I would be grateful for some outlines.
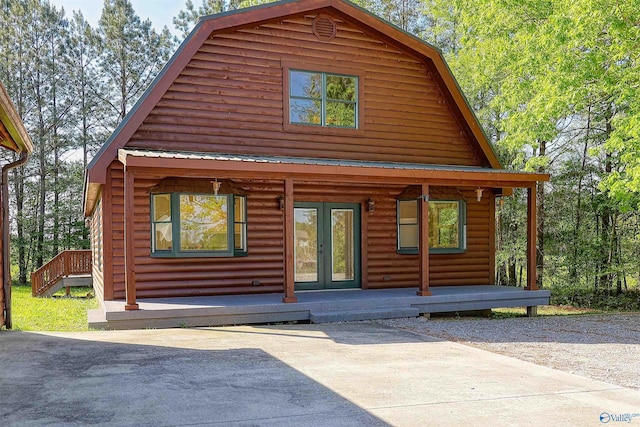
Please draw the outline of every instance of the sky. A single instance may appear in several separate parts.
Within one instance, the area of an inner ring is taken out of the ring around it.
[[[150,19],[156,29],[159,30],[166,25],[173,34],[181,34],[174,28],[172,20],[185,5],[186,0],[130,0],[136,13],[143,20]],[[102,0],[50,0],[57,8],[64,7],[67,18],[70,18],[73,10],[81,10],[85,18],[93,27],[97,26],[101,14],[103,2]],[[200,0],[193,1],[196,6],[200,5]]]

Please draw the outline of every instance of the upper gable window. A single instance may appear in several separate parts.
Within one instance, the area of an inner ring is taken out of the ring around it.
[[[289,120],[291,124],[300,124],[339,128],[358,129],[358,76],[298,70],[289,70],[289,80],[290,84],[289,93]]]

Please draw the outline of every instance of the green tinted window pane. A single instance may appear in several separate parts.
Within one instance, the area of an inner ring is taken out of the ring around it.
[[[459,248],[459,202],[439,202],[433,201],[429,203],[429,231],[430,247],[435,248]]]
[[[172,250],[172,223],[155,223],[154,226],[154,250],[159,251]]]
[[[234,196],[234,222],[246,222],[246,201],[245,197],[241,196]]]
[[[398,205],[399,211],[399,224],[418,224],[418,219],[417,200],[409,200],[407,201],[399,201]]]
[[[293,123],[313,124],[320,125],[321,123],[321,101],[294,99],[290,99],[290,122]]]
[[[180,249],[184,251],[224,251],[229,250],[228,235],[228,215],[227,196],[203,195],[180,195]]]
[[[314,282],[318,281],[318,213],[316,208],[295,208],[295,230],[294,234],[295,246],[295,282]]]
[[[290,95],[295,97],[318,98],[322,98],[322,76],[320,73],[316,73],[299,71],[290,71]]]
[[[416,224],[409,225],[399,225],[399,249],[411,249],[418,248],[419,234],[419,226]]]
[[[246,224],[240,223],[236,223],[234,226],[234,242],[236,250],[246,250]]]
[[[153,204],[154,222],[158,222],[171,221],[171,194],[158,194],[153,196]]]
[[[331,209],[331,241],[332,281],[340,281],[353,280],[355,275],[354,217],[352,209]]]
[[[343,127],[349,127],[354,128],[356,124],[355,104],[339,102],[328,101],[326,105],[326,126]]]
[[[356,92],[357,82],[357,78],[353,77],[334,75],[326,75],[326,98],[332,100],[356,101],[357,91]]]

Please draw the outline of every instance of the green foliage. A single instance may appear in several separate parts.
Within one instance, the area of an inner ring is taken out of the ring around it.
[[[173,53],[175,42],[166,26],[160,33],[155,31],[150,20],[143,21],[136,14],[129,0],[105,0],[102,13],[97,31],[97,42],[101,57],[100,63],[105,80],[101,86],[102,100],[112,107],[114,115],[118,122],[125,117],[130,108],[137,101],[159,71]]]
[[[185,9],[180,11],[177,16],[173,18],[174,27],[182,33],[183,38],[186,38],[201,17],[253,6],[273,2],[277,0],[202,0],[200,7],[195,6],[192,0],[186,0]]]
[[[100,52],[98,48],[98,35],[96,30],[92,28],[79,11],[73,11],[63,48],[64,60],[70,71],[70,84],[74,86],[75,96],[75,107],[70,111],[71,117],[67,131],[69,136],[69,143],[73,148],[82,149],[83,159],[82,164],[85,168],[89,160],[107,138],[109,129],[104,126],[109,120],[108,116],[111,112],[97,94],[100,88],[100,72],[99,68]]]
[[[390,22],[400,28],[406,31],[417,34],[424,30],[426,23],[425,18],[422,12],[423,5],[420,0],[353,0],[356,4],[384,19]]]
[[[82,177],[78,180],[67,174],[66,158],[73,155],[73,149],[83,145],[76,142],[72,130],[76,121],[76,70],[74,66],[77,52],[72,42],[74,27],[70,28],[63,11],[56,8],[48,2],[33,0],[18,0],[0,3],[0,24],[8,30],[0,35],[0,79],[5,85],[34,143],[35,150],[31,162],[23,167],[12,170],[10,180],[12,221],[11,228],[15,251],[12,255],[18,265],[18,279],[24,284],[33,265],[39,265],[54,252],[62,248],[62,230],[74,227],[82,235],[86,233],[79,212],[63,216],[64,207],[60,197],[63,192],[70,190],[74,195],[69,205],[73,204],[77,211],[83,202],[78,195]],[[65,181],[74,181],[75,188],[65,188]]]
[[[605,289],[595,289],[578,286],[558,286],[552,288],[551,304],[597,309],[599,310],[632,311],[640,311],[640,289],[633,289],[617,294]]]
[[[71,297],[65,297],[63,290],[51,298],[35,298],[31,296],[31,288],[27,286],[12,286],[12,301],[13,329],[27,331],[84,331],[88,330],[87,321],[87,310],[97,308],[98,304],[94,297],[86,297],[94,291],[90,288],[71,288]]]
[[[136,14],[128,0],[106,0],[98,28],[91,28],[80,12],[74,12],[69,20],[63,11],[45,0],[0,0],[0,79],[6,87],[34,143],[35,150],[31,160],[26,166],[14,169],[10,175],[10,185],[12,262],[17,265],[17,280],[26,284],[28,274],[63,249],[87,248],[89,243],[82,210],[84,169],[91,157],[147,87],[173,51],[174,42],[167,29],[156,32],[149,21],[142,21]],[[3,150],[0,154],[3,165],[14,159]]]
[[[538,229],[539,271],[545,267],[545,284],[578,283],[618,290],[640,270],[640,258],[637,251],[637,215],[640,199],[640,76],[637,51],[640,44],[640,24],[637,18],[638,0],[626,0],[613,3],[600,0],[536,0],[525,2],[482,0],[472,2],[425,0],[425,12],[431,24],[422,36],[443,50],[454,72],[505,166],[526,171],[551,172],[552,182],[538,189]],[[522,209],[525,198],[516,197],[517,206],[508,201],[498,209],[498,274],[512,276],[522,267],[524,230],[515,228],[513,224],[523,224]]]

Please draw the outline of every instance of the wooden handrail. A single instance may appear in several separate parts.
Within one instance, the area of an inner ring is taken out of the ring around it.
[[[65,250],[31,274],[32,296],[40,296],[65,277],[71,275],[86,274],[90,274],[92,270],[92,263],[91,250]]]

